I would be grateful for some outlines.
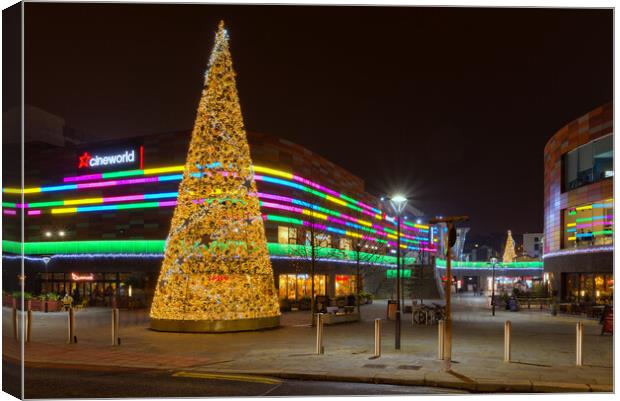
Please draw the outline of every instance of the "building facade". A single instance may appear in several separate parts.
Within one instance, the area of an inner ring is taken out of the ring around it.
[[[541,258],[543,253],[543,233],[524,233],[523,236],[523,255],[532,258]]]
[[[126,297],[143,291],[144,302],[148,303],[156,282],[184,167],[190,136],[189,130],[112,141],[55,146],[39,142],[27,143],[25,149],[25,187],[23,204],[19,182],[5,181],[3,191],[3,272],[5,288],[18,288],[20,257],[20,220],[23,212],[26,290],[33,293],[72,292],[96,305],[108,303],[112,295]],[[311,295],[311,271],[315,273],[314,286],[316,295],[343,296],[355,293],[357,286],[364,288],[364,278],[369,275],[386,275],[386,269],[395,266],[396,224],[385,204],[365,191],[363,180],[324,158],[287,140],[250,132],[248,136],[260,202],[277,289],[281,299],[300,299]],[[404,221],[401,233],[401,247],[407,255],[432,254],[434,250],[429,226]]]
[[[609,103],[599,107],[566,125],[553,135],[546,145],[544,151],[544,264],[545,274],[554,294],[561,300],[568,302],[589,303],[609,303],[613,298],[613,143],[613,105]]]

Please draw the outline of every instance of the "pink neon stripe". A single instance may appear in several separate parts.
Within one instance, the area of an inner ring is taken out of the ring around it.
[[[29,216],[32,215],[41,215],[41,210],[29,210],[27,213]]]
[[[79,176],[67,177],[63,178],[63,182],[72,182],[85,181],[98,179],[102,179],[102,172],[97,174],[83,175]]]
[[[303,213],[303,209],[294,207],[277,204],[269,202],[262,202],[262,206],[268,208],[289,211],[299,213]]]
[[[116,202],[128,201],[139,200],[143,200],[145,199],[143,194],[139,195],[123,196],[114,197],[111,197],[103,198],[103,203]]]
[[[290,203],[292,202],[292,199],[293,198],[276,195],[258,192],[258,194],[257,192],[259,198],[263,198],[267,199],[276,200],[282,201]]]
[[[95,188],[100,187],[113,186],[118,185],[119,181],[113,180],[115,181],[109,181],[99,182],[89,183],[77,184],[77,189]]]
[[[16,210],[12,209],[4,209],[3,212],[3,214],[10,215],[16,215]]]
[[[299,176],[295,175],[292,175],[292,180],[297,181],[317,189],[321,190],[334,196],[339,197],[340,194],[337,192],[328,188]]]
[[[162,201],[164,202],[159,202],[159,207],[164,207],[175,206],[177,205],[177,201]]]

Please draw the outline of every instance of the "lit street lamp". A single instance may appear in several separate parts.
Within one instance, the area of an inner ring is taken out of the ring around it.
[[[401,263],[400,256],[401,252],[400,247],[401,223],[401,214],[405,207],[407,202],[407,197],[396,193],[390,200],[397,216],[397,266],[396,289],[397,295],[395,329],[395,349],[400,350],[401,324],[401,308],[400,304],[401,292]]]

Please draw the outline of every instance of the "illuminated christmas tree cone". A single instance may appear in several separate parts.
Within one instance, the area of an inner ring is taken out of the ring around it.
[[[502,260],[505,263],[509,263],[513,262],[517,255],[516,256],[515,248],[515,244],[514,240],[512,236],[511,230],[508,230],[507,234],[507,238],[504,252]]]
[[[164,258],[150,313],[152,329],[163,331],[192,332],[224,332],[261,329],[279,325],[280,312],[252,168],[249,147],[243,124],[226,30],[221,21],[211,56],[193,130],[183,177],[179,187],[178,203],[175,209],[165,249]]]

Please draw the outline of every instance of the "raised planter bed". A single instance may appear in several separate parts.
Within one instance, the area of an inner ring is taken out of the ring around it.
[[[357,313],[326,313],[322,314],[323,318],[323,322],[325,325],[338,324],[340,323],[355,322],[359,320],[359,317]],[[316,315],[315,313],[315,325],[316,323]]]

